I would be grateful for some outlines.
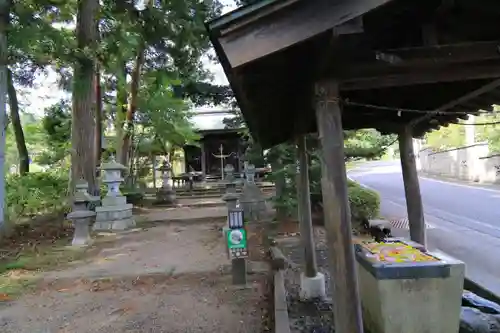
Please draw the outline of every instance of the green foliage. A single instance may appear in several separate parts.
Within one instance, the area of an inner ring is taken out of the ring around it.
[[[68,155],[67,152],[70,146],[71,136],[71,105],[66,100],[61,100],[45,110],[45,115],[42,119],[42,125],[46,135],[45,145],[49,148],[41,153],[38,159],[41,164],[50,165],[60,161]]]
[[[181,147],[186,144],[194,142],[199,139],[199,135],[195,133],[192,125],[189,120],[191,114],[188,110],[188,106],[185,101],[175,96],[171,88],[177,81],[171,80],[159,72],[155,71],[149,73],[144,77],[140,92],[138,123],[140,127],[148,130],[143,132],[142,135],[155,145],[160,145],[159,149],[165,151],[170,148],[165,146],[167,142],[172,146]]]
[[[465,127],[461,125],[456,125],[452,124],[447,127],[443,127],[436,131],[431,132],[426,135],[426,142],[429,147],[439,150],[443,150],[455,147],[459,147],[465,145]]]
[[[39,160],[39,155],[46,147],[46,134],[41,125],[31,114],[21,114],[21,123],[23,127],[25,142],[29,152],[31,152],[31,160]],[[6,131],[6,148],[5,153],[6,157],[5,164],[7,170],[11,169],[11,168],[16,170],[19,163],[18,149],[17,148],[13,131],[12,126],[9,126]]]
[[[274,204],[277,209],[281,209],[288,215],[295,215],[297,208],[296,175],[297,171],[297,162],[295,145],[287,144],[281,144],[270,149],[266,156],[267,162],[271,164],[272,168],[272,173],[267,177],[276,183],[277,190],[277,194],[274,199]],[[356,219],[377,217],[379,213],[380,200],[378,194],[373,191],[362,187],[358,184],[348,180],[348,191],[352,217]],[[391,137],[387,138],[367,130],[360,133],[346,132],[347,141],[352,140],[346,146],[350,145],[352,154],[349,158],[355,158],[354,152],[360,152],[363,158],[380,156],[385,152],[382,145],[391,143]],[[321,169],[317,139],[311,137],[307,137],[308,153],[310,160],[309,177],[310,185],[311,205],[313,210],[318,210],[322,208]]]
[[[498,113],[484,114],[475,118],[475,123],[484,123],[488,124],[490,123],[493,125],[485,125],[475,126],[476,136],[476,140],[482,142],[488,142],[489,151],[491,154],[495,154],[500,153],[500,112],[500,106],[496,105],[495,104],[494,111]]]
[[[357,219],[363,218],[374,218],[378,216],[380,207],[380,198],[377,192],[363,187],[353,181],[348,180],[348,193],[352,216]],[[275,197],[274,202],[276,208],[284,209],[288,216],[296,214],[297,206],[296,175],[295,165],[288,164],[279,170],[272,172],[269,179],[275,181],[280,177],[285,177],[285,188],[279,197]],[[322,200],[321,183],[321,171],[319,163],[316,160],[311,167],[309,176],[310,180],[310,185],[311,205],[314,210],[321,209],[323,204]]]
[[[474,123],[479,124],[486,124],[474,126],[475,134],[475,138],[476,142],[488,142],[489,151],[493,154],[500,153],[500,112],[500,106],[496,105],[495,104],[493,113],[479,115],[474,118]],[[427,146],[436,150],[444,150],[463,146],[466,144],[465,139],[465,130],[467,126],[472,126],[474,125],[468,125],[450,124],[449,126],[441,128],[426,135],[426,144]]]
[[[357,183],[353,181],[348,181],[348,187],[349,201],[351,210],[351,214],[354,218],[358,220],[362,218],[368,218],[366,219],[376,218],[379,216],[380,208],[380,197],[378,193],[370,189],[363,187]]]
[[[383,135],[373,129],[363,129],[355,131],[344,131],[344,151],[346,160],[363,158],[372,159],[380,158],[385,152],[386,148],[395,142],[397,136],[393,135]]]
[[[40,214],[57,212],[67,208],[65,200],[68,187],[68,180],[67,175],[50,172],[34,172],[23,176],[15,175],[9,175],[6,180],[6,204],[8,220],[14,221],[22,217],[31,217]]]

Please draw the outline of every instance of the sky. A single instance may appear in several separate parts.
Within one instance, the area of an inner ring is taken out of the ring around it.
[[[39,116],[43,116],[43,110],[59,101],[61,99],[66,97],[69,98],[70,94],[66,93],[58,88],[57,81],[57,74],[51,70],[45,75],[38,75],[34,83],[33,88],[18,88],[19,100],[25,112],[31,113]],[[206,115],[202,116],[195,116],[192,120],[196,127],[200,129],[210,129],[223,128],[222,119],[226,116],[222,115]],[[206,57],[202,60],[206,67],[214,76],[213,84],[222,85],[229,84],[220,64],[212,62]],[[225,7],[222,13],[226,13],[236,8],[234,0],[221,0]],[[210,109],[204,106],[203,110]]]

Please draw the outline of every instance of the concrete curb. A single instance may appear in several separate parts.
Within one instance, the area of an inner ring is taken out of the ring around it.
[[[288,268],[287,259],[279,248],[275,246],[271,246],[269,250],[271,261],[271,266],[274,271],[273,285],[274,291],[274,309],[275,333],[290,333],[290,324],[289,320],[285,286],[284,269]]]
[[[277,270],[274,274],[274,309],[275,329],[275,333],[290,333],[290,325],[287,306],[286,293],[284,282],[284,277],[283,270]]]

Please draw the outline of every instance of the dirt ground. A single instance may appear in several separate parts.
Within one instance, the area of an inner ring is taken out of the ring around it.
[[[117,236],[98,251],[98,255],[83,262],[77,262],[61,270],[43,273],[43,278],[35,290],[12,302],[0,304],[0,333],[60,333],[121,332],[184,333],[191,332],[250,333],[263,331],[263,319],[267,306],[265,296],[268,287],[265,274],[249,275],[248,288],[236,288],[232,286],[227,267],[230,263],[226,255],[220,229],[222,225],[214,223],[182,225],[176,224],[164,225]]]

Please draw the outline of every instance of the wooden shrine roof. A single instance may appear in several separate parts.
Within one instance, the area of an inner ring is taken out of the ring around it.
[[[412,124],[415,138],[481,109],[491,109],[491,105],[500,100],[500,2],[493,0],[447,0],[437,1],[399,0],[264,0],[253,5],[245,6],[207,23],[207,30],[237,99],[249,129],[265,148],[291,139],[300,134],[316,132],[314,105],[314,83],[321,79],[335,78],[339,83],[340,95],[343,106],[343,125],[345,129],[375,128],[384,133],[397,133],[403,124]],[[441,111],[430,114],[416,111]],[[412,108],[415,112],[397,111]]]
[[[237,134],[244,130],[244,128],[224,128],[220,129],[213,129],[197,130],[196,132],[203,137],[209,135],[224,135]]]

